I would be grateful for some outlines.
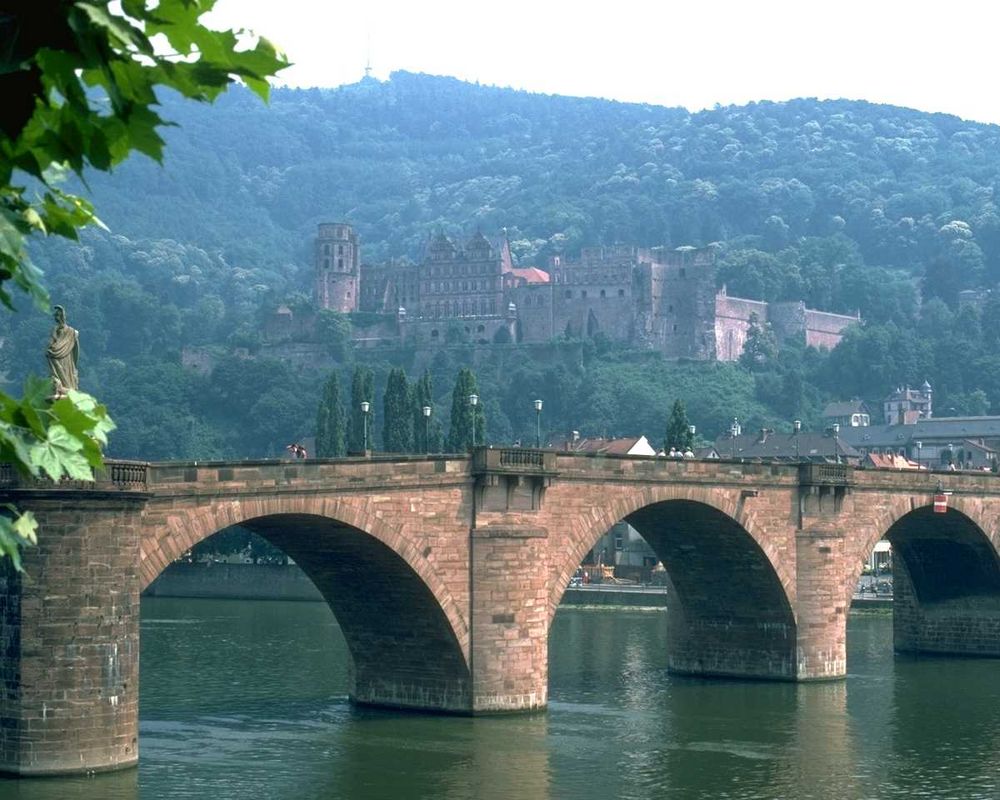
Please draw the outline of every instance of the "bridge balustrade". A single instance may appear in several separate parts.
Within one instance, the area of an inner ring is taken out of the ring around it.
[[[555,452],[522,448],[494,448],[482,447],[473,451],[473,471],[478,474],[489,472],[532,474],[554,473],[555,469]]]
[[[94,471],[94,479],[89,481],[64,477],[57,482],[45,477],[22,476],[12,463],[0,463],[0,487],[14,489],[42,489],[51,488],[66,489],[113,490],[120,491],[145,491],[147,487],[148,465],[144,462],[105,460],[103,467]]]

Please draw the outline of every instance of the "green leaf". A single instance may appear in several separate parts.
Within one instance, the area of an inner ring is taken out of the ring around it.
[[[78,480],[92,480],[92,471],[83,450],[83,443],[58,424],[54,424],[48,429],[47,438],[31,447],[30,462],[44,472],[53,480],[59,480],[64,474]]]
[[[13,505],[3,504],[0,508],[0,557],[6,556],[10,558],[14,567],[18,571],[22,571],[20,548],[37,544],[37,522],[32,513],[28,512],[18,515],[17,509]]]
[[[105,30],[109,35],[111,46],[117,49],[125,49],[134,48],[142,50],[145,38],[142,34],[131,27],[126,20],[119,16],[110,14],[107,9],[96,6],[89,3],[77,2],[76,7],[82,10],[92,22]]]

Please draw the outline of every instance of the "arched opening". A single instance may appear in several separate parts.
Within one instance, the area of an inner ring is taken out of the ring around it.
[[[796,680],[796,621],[785,589],[769,558],[748,531],[732,517],[707,504],[686,500],[669,500],[648,505],[632,513],[606,533],[602,531],[592,539],[590,552],[571,581],[574,593],[598,592],[594,584],[611,581],[625,592],[649,591],[643,585],[665,594],[666,616],[666,643],[665,666],[673,672],[701,675]],[[636,546],[635,533],[644,540],[644,546]]]
[[[904,515],[890,527],[885,536],[892,548],[893,640],[896,651],[949,654],[1000,656],[1000,560],[995,547],[981,528],[964,513],[949,507],[942,513],[936,513],[931,506],[923,506]]]
[[[305,513],[277,513],[253,518],[239,523],[292,560],[305,574],[332,611],[342,633],[350,655],[349,695],[353,701],[364,704],[463,713],[470,711],[469,666],[453,624],[443,608],[441,599],[405,557],[375,536],[329,517]]]

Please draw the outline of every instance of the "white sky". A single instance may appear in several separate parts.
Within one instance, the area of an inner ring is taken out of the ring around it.
[[[294,63],[277,82],[289,85],[333,87],[360,79],[369,53],[374,77],[385,79],[392,70],[403,69],[546,93],[598,97],[701,109],[714,105],[804,97],[860,99],[948,113],[975,120],[1000,123],[998,47],[1000,4],[993,0],[657,0],[597,3],[592,0],[510,0],[492,5],[471,0],[371,0],[353,3],[329,0],[218,0],[210,25],[249,28],[278,44]]]

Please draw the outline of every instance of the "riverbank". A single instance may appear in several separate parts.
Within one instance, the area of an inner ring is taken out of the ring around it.
[[[315,602],[325,599],[301,569],[294,565],[260,564],[233,564],[217,562],[190,563],[176,562],[168,567],[144,592],[144,596],[211,599],[272,600]],[[622,584],[591,584],[585,587],[577,586],[568,587],[562,599],[562,606],[664,607],[668,604],[666,587]],[[854,596],[851,606],[853,610],[892,609],[892,596]]]

